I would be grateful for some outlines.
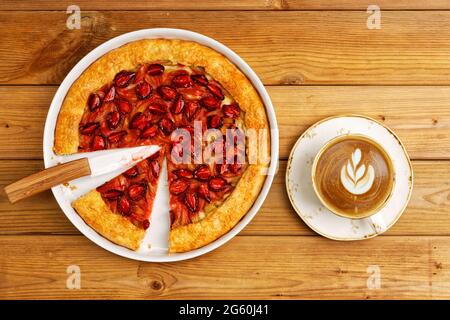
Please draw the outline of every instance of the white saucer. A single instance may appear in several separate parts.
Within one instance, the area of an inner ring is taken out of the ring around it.
[[[347,115],[328,118],[318,122],[305,131],[296,143],[292,150],[288,161],[286,175],[286,185],[288,194],[293,207],[306,224],[317,233],[331,239],[338,240],[360,240],[374,237],[388,230],[400,217],[408,204],[413,189],[413,176],[412,167],[407,153],[402,143],[392,131],[380,123],[368,117],[357,115]],[[314,158],[323,145],[332,139],[342,134],[360,134],[368,136],[380,144],[392,158],[395,174],[395,181],[393,193],[386,205],[372,217],[384,220],[386,227],[381,230],[374,228],[371,218],[359,219],[351,219],[338,216],[334,214],[322,205],[315,193],[312,184],[311,171]]]

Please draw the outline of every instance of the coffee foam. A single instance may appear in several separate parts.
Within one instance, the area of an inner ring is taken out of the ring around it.
[[[394,176],[392,162],[384,150],[375,142],[365,137],[355,136],[345,136],[328,143],[315,159],[313,179],[316,192],[324,205],[337,214],[352,217],[361,217],[370,214],[382,206],[389,197],[393,186]]]
[[[340,178],[341,182],[347,191],[355,195],[359,195],[368,192],[371,188],[375,179],[375,171],[372,165],[368,165],[362,164],[360,166],[361,156],[361,150],[357,147],[352,154],[350,160],[348,160],[347,165],[343,166],[341,170]]]

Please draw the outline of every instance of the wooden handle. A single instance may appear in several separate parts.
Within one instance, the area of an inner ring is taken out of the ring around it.
[[[87,158],[84,158],[58,165],[33,174],[15,182],[5,187],[4,189],[11,203],[14,203],[20,200],[51,188],[52,187],[65,182],[91,174],[89,163]]]

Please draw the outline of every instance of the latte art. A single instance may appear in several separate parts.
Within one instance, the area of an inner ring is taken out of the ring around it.
[[[358,195],[363,194],[369,191],[373,184],[375,177],[375,173],[374,169],[372,165],[368,165],[367,169],[365,164],[358,166],[361,160],[361,151],[358,147],[352,154],[351,159],[347,163],[347,165],[342,167],[341,172],[340,178],[342,183],[346,190],[353,194]]]
[[[339,215],[354,218],[361,218],[372,214],[385,204],[390,195],[394,181],[393,165],[390,158],[379,144],[367,137],[355,135],[345,135],[332,140],[323,147],[316,157],[313,166],[313,183],[316,193],[323,204],[331,211]]]

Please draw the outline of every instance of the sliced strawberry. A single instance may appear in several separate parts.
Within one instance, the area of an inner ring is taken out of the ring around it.
[[[135,77],[135,73],[134,72],[122,71],[115,76],[114,81],[115,85],[120,88],[124,88],[124,87],[128,86],[129,82]]]
[[[141,64],[138,68],[135,75],[134,80],[135,83],[138,83],[144,80],[145,76],[147,72],[147,65],[143,64]]]
[[[139,175],[139,171],[137,167],[138,166],[134,166],[123,173],[125,177],[129,178],[130,179],[135,177]]]
[[[201,85],[206,86],[207,86],[208,82],[208,80],[205,75],[201,74],[194,74],[196,75],[192,75],[191,78],[193,81]]]
[[[223,107],[222,109],[225,116],[226,117],[234,119],[238,119],[240,115],[240,107],[236,104],[231,104],[229,105],[223,105]]]
[[[174,170],[172,173],[176,175],[177,177],[184,178],[192,178],[192,171],[188,169],[182,168],[180,169]]]
[[[122,196],[123,192],[119,190],[113,189],[111,189],[107,191],[102,193],[101,196],[108,200],[115,200],[121,196]]]
[[[126,216],[130,215],[131,211],[131,206],[130,202],[125,196],[121,197],[118,203],[118,208],[119,212],[125,216]]]
[[[187,101],[185,105],[184,112],[188,120],[191,121],[195,116],[199,108],[199,103],[196,101]]]
[[[174,123],[171,119],[167,118],[162,118],[159,122],[159,127],[162,132],[167,136],[171,134],[175,128],[175,124]]]
[[[204,180],[202,181],[208,180],[211,176],[211,171],[209,165],[203,164],[196,168],[193,174],[193,177],[199,180]]]
[[[243,167],[243,165],[238,163],[234,163],[230,165],[230,171],[234,174],[239,174]]]
[[[220,177],[215,177],[210,180],[209,181],[208,185],[211,190],[214,191],[219,191],[223,189],[227,186],[227,181],[224,179]]]
[[[102,137],[104,136],[96,135],[93,140],[92,143],[92,147],[93,151],[102,150],[106,148],[106,143],[104,138]]]
[[[90,135],[94,133],[100,126],[101,125],[97,122],[90,122],[84,125],[79,128],[80,133],[84,135]]]
[[[183,97],[181,94],[178,94],[174,101],[173,102],[171,108],[172,113],[177,114],[181,113],[183,110],[185,105]]]
[[[116,91],[114,86],[112,86],[107,93],[104,98],[104,102],[108,102],[113,101],[115,97]]]
[[[204,106],[209,110],[216,110],[220,108],[220,101],[214,97],[212,96],[207,96],[209,97],[205,97],[200,100],[200,103]]]
[[[172,80],[172,84],[177,88],[187,88],[192,86],[193,84],[193,83],[189,75],[187,74],[176,75]]]
[[[144,195],[146,191],[146,185],[142,183],[134,183],[136,184],[131,184],[128,188],[128,194],[131,199],[131,200],[136,201],[142,198]]]
[[[106,117],[106,120],[109,128],[112,130],[116,129],[120,122],[121,118],[121,116],[119,112],[117,111],[113,111],[109,113],[108,113]]]
[[[160,151],[157,151],[157,152],[147,158],[148,161],[150,161],[158,159],[160,156]]]
[[[116,95],[118,96],[122,99],[126,100],[130,102],[134,102],[138,101],[138,98],[136,92],[136,87],[134,84],[133,86],[129,86],[124,88],[116,88]]]
[[[156,136],[156,135],[158,131],[158,127],[156,125],[152,125],[144,130],[140,136],[140,138],[145,139],[150,138]]]
[[[199,185],[198,188],[197,193],[198,191],[199,196],[206,200],[207,202],[211,202],[210,193],[208,187],[206,183],[203,183]]]
[[[152,173],[153,177],[157,179],[159,177],[160,171],[160,166],[158,161],[154,160],[152,161],[149,162],[149,163]]]
[[[176,221],[176,214],[174,210],[170,210],[169,212],[170,220],[171,227],[173,226],[175,221]]]
[[[172,86],[168,85],[165,85],[158,87],[157,92],[158,90],[159,95],[165,100],[170,101],[174,99],[177,95],[177,90]]]
[[[136,85],[136,94],[139,99],[144,99],[150,96],[152,89],[151,85],[144,81],[142,81]]]
[[[118,107],[120,112],[124,114],[131,112],[131,105],[128,101],[124,100],[119,100],[118,103]]]
[[[216,115],[209,116],[207,119],[207,123],[209,129],[210,128],[216,129],[222,126],[223,122],[222,118],[221,116],[216,114]]]
[[[216,173],[222,175],[228,172],[228,165],[224,163],[222,164],[216,164]]]
[[[159,64],[151,64],[148,66],[147,73],[148,74],[152,76],[161,75],[164,71],[165,69],[163,65]]]
[[[149,122],[147,118],[142,112],[137,112],[132,118],[130,122],[129,127],[132,129],[137,129],[142,130],[147,126],[148,122]]]
[[[157,115],[161,115],[167,113],[166,107],[164,105],[157,103],[153,103],[148,106],[148,111],[153,114]]]
[[[91,112],[93,112],[97,110],[100,106],[102,101],[101,100],[101,99],[97,94],[93,93],[89,95],[88,102],[88,106]]]
[[[111,143],[119,143],[123,138],[123,137],[127,135],[127,131],[123,130],[121,131],[115,132],[109,135],[108,137],[108,141]]]
[[[186,191],[189,186],[189,184],[187,180],[183,178],[180,178],[175,180],[170,184],[169,189],[172,194],[177,195],[182,193]]]
[[[185,203],[188,208],[191,212],[196,212],[198,208],[198,197],[197,193],[190,191],[191,192],[187,192],[185,196]]]
[[[212,83],[208,83],[207,87],[211,92],[214,96],[221,100],[225,99],[224,98],[224,96],[220,87]]]
[[[233,187],[229,184],[228,184],[220,191],[222,195],[226,194],[232,191]]]

